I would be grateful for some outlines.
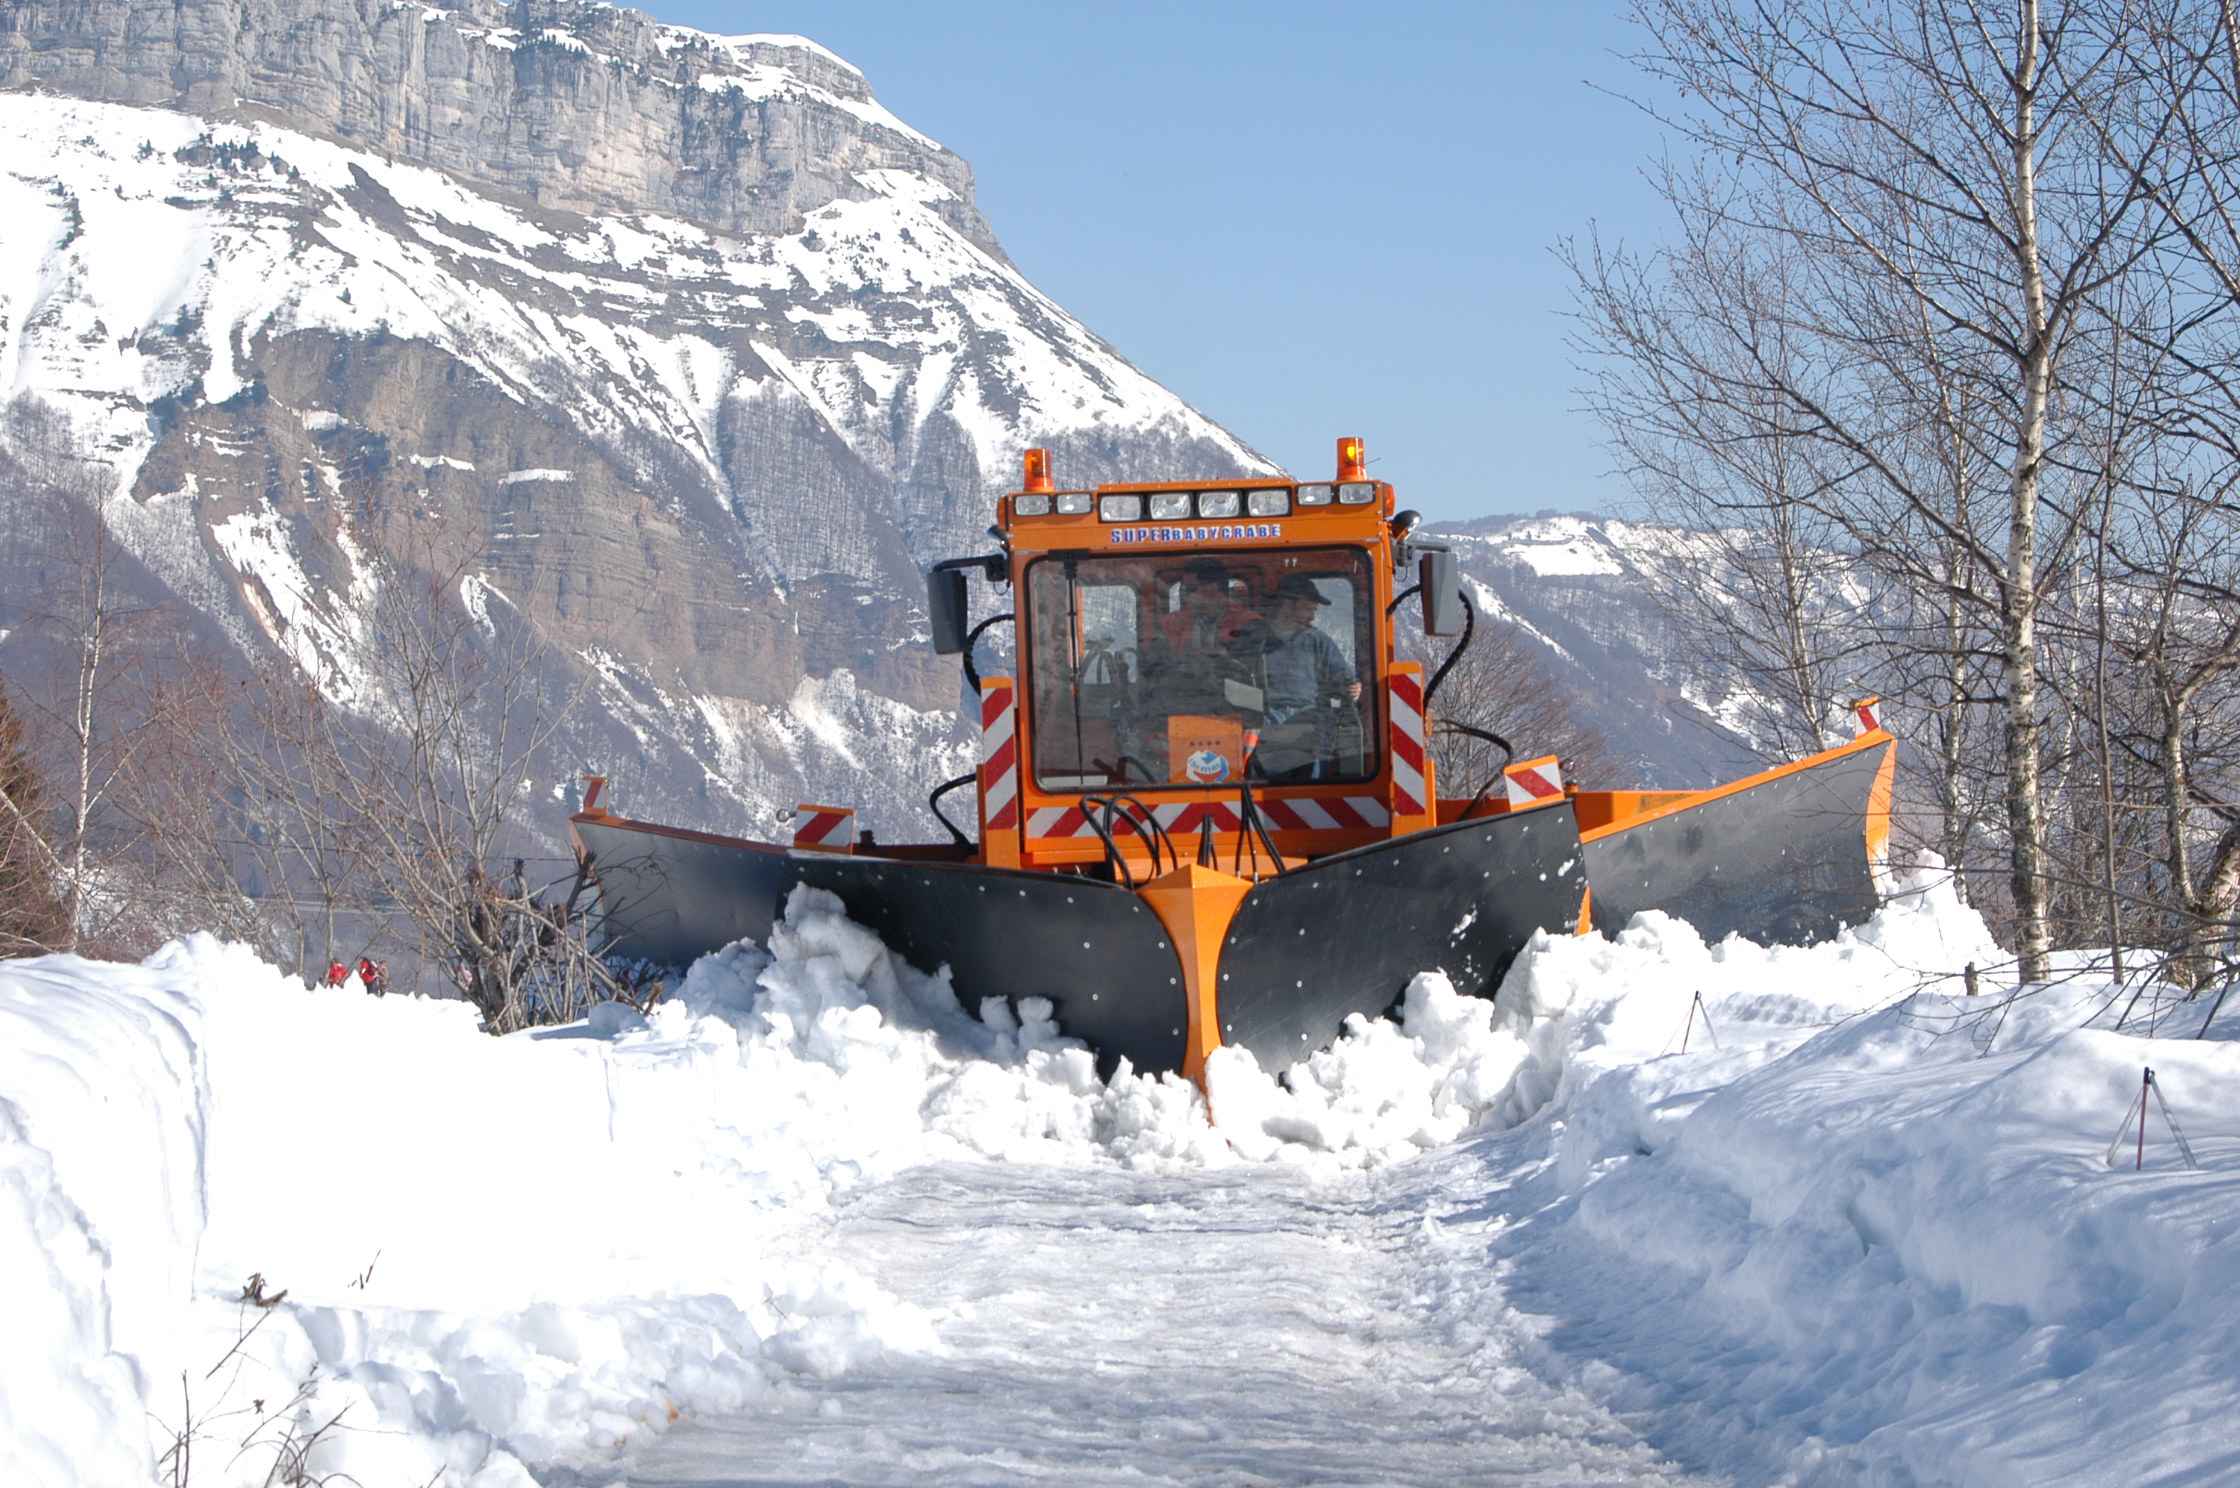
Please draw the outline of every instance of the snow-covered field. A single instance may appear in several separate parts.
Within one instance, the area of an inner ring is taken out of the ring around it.
[[[798,896],[772,945],[710,957],[650,1020],[612,1008],[581,1027],[489,1040],[462,1005],[304,988],[238,950],[198,938],[132,967],[51,958],[0,967],[0,1261],[10,1282],[0,1370],[0,1480],[10,1484],[265,1483],[283,1459],[360,1484],[676,1483],[2211,1483],[2238,1472],[2240,1052],[2227,1042],[2114,1034],[2101,984],[1965,999],[1953,974],[1998,953],[1942,887],[1919,887],[1843,941],[1795,951],[1704,945],[1683,925],[1646,915],[1622,937],[1536,943],[1489,1004],[1419,977],[1397,1023],[1368,1025],[1278,1082],[1228,1054],[1211,1071],[1212,1113],[1189,1085],[1122,1074],[1105,1084],[1033,1001],[1013,1009],[911,971],[813,892]],[[2156,1111],[2141,1173],[2104,1157],[2150,1062],[2203,1167],[2189,1172]]]

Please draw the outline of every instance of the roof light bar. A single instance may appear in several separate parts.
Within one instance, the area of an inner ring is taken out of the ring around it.
[[[1364,441],[1356,436],[1341,437],[1337,442],[1338,467],[1336,477],[1338,484],[1367,481]]]
[[[1024,451],[1024,481],[1022,489],[1026,492],[1047,494],[1053,491],[1054,487],[1051,472],[1051,451],[1046,448],[1031,448]]]

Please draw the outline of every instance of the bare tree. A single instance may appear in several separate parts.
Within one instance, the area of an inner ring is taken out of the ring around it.
[[[107,473],[79,454],[52,420],[20,400],[0,413],[0,501],[9,517],[0,547],[21,584],[11,595],[10,651],[17,662],[14,693],[27,744],[46,788],[35,834],[50,853],[65,920],[55,947],[95,954],[139,954],[192,927],[236,932],[250,923],[239,893],[221,892],[207,833],[215,807],[207,743],[221,692],[217,665],[187,632],[184,613],[120,543],[106,520]],[[33,831],[23,818],[10,817],[18,831]]]
[[[1725,721],[1765,758],[1786,759],[1828,748],[1833,719],[1853,697],[1840,697],[1868,639],[1860,622],[1860,567],[1840,528],[1819,515],[1809,499],[1825,475],[1791,405],[1763,388],[1752,359],[1792,362],[1761,275],[1777,283],[1785,276],[1777,259],[1758,263],[1716,223],[1687,224],[1701,231],[1673,249],[1667,266],[1687,266],[1661,285],[1647,283],[1641,264],[1596,253],[1572,266],[1598,288],[1579,349],[1592,359],[1622,348],[1623,375],[1605,375],[1586,391],[1624,474],[1658,521],[1680,528],[1642,569],[1651,596],[1689,639],[1695,661],[1730,689],[1735,704]],[[1735,335],[1688,341],[1692,356],[1662,354],[1699,324],[1732,327]]]
[[[548,647],[522,605],[480,577],[474,556],[443,558],[435,537],[388,543],[366,530],[354,542],[372,596],[359,633],[341,653],[301,649],[266,671],[226,753],[241,807],[243,845],[294,962],[306,971],[385,947],[436,973],[476,1005],[492,1033],[575,1016],[605,997],[641,1003],[659,988],[608,963],[592,942],[590,864],[555,854],[533,829],[528,806],[559,728],[594,676]],[[541,883],[532,862],[556,866]]]
[[[1568,777],[1603,789],[1630,785],[1630,769],[1624,756],[1585,718],[1578,696],[1542,665],[1517,621],[1476,620],[1470,642],[1441,682],[1432,701],[1433,731],[1429,749],[1438,766],[1441,793],[1449,798],[1499,790],[1501,769],[1510,761],[1554,754],[1564,761]],[[1509,755],[1482,736],[1494,734],[1512,746]],[[1446,654],[1423,657],[1435,672]]]
[[[4,679],[0,679],[0,956],[37,955],[62,945],[71,925],[58,888],[66,869],[47,839],[45,786],[34,764]]]
[[[2000,9],[1945,0],[1889,6],[1858,0],[1639,0],[1635,12],[1649,39],[1637,63],[1683,101],[1659,117],[1703,153],[1659,180],[1683,227],[1683,248],[1649,258],[1578,256],[1584,323],[1603,388],[1651,400],[1667,389],[1780,434],[1806,474],[1786,477],[1779,503],[1802,505],[1839,535],[1840,547],[1894,591],[1939,598],[1900,612],[1919,643],[1932,643],[1941,620],[1952,657],[1981,665],[1953,669],[1954,701],[1992,695],[2002,738],[1995,765],[2013,933],[2024,978],[2048,975],[2054,866],[2048,857],[2040,621],[2077,556],[2102,408],[2079,389],[2115,356],[2112,287],[2155,268],[2176,238],[2134,167],[2167,157],[2174,139],[2136,48],[2137,14],[2122,6],[2049,7],[2035,0]],[[1682,441],[1721,421],[1709,416],[1682,420]]]

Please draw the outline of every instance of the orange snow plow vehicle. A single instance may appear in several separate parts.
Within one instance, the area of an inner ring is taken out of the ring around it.
[[[1865,701],[1856,738],[1841,747],[1707,791],[1579,791],[1549,758],[1511,762],[1500,774],[1445,795],[1429,748],[1439,687],[1474,625],[1453,552],[1421,535],[1389,485],[1368,479],[1361,441],[1342,439],[1334,481],[1208,480],[1058,489],[1046,450],[1027,450],[1023,486],[1000,502],[997,552],[937,564],[928,579],[934,648],[959,655],[980,700],[981,765],[933,792],[950,843],[875,846],[845,805],[801,806],[790,843],[758,842],[627,820],[601,809],[595,783],[571,827],[596,876],[605,936],[617,951],[680,964],[741,937],[765,939],[795,884],[828,889],[896,952],[926,972],[948,965],[961,995],[1049,998],[1061,1029],[1098,1049],[1102,1063],[1199,1077],[1213,1049],[1238,1044],[1278,1069],[1330,1043],[1350,1014],[1383,1014],[1418,972],[1443,969],[1462,990],[1489,996],[1532,932],[1613,932],[1650,907],[1689,920],[1706,936],[1803,943],[1872,915],[1887,841],[1896,744]],[[1413,598],[1426,634],[1464,638],[1430,677],[1396,648],[1396,615]],[[971,657],[982,631],[1014,626],[1017,676],[978,676]],[[1011,609],[967,629],[970,574],[1011,592]],[[971,789],[970,832],[940,810]]]

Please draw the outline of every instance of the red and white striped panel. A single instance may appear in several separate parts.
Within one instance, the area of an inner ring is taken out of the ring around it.
[[[989,677],[982,680],[982,820],[988,830],[1013,830],[1018,825],[1018,780],[1015,731],[1015,698],[1013,680],[1007,677]]]
[[[1423,714],[1423,681],[1419,670],[1395,669],[1389,676],[1393,791],[1392,810],[1395,815],[1421,815],[1425,813],[1425,726]]]
[[[1505,771],[1508,804],[1511,810],[1523,809],[1565,795],[1559,759],[1552,755],[1508,766]]]
[[[793,847],[797,848],[827,851],[852,852],[855,844],[852,809],[803,804],[798,807],[794,821]]]
[[[1271,831],[1321,831],[1368,828],[1381,829],[1389,825],[1390,815],[1384,803],[1368,796],[1255,799],[1255,805]],[[1236,801],[1166,802],[1150,808],[1157,823],[1171,834],[1197,832],[1203,820],[1211,818],[1217,832],[1234,832],[1240,828]],[[1029,838],[1093,837],[1095,833],[1083,811],[1077,807],[1038,807],[1028,815]],[[1126,828],[1115,828],[1123,841],[1129,835]]]
[[[1855,738],[1881,729],[1880,710],[1880,697],[1872,697],[1861,701],[1855,705]]]

